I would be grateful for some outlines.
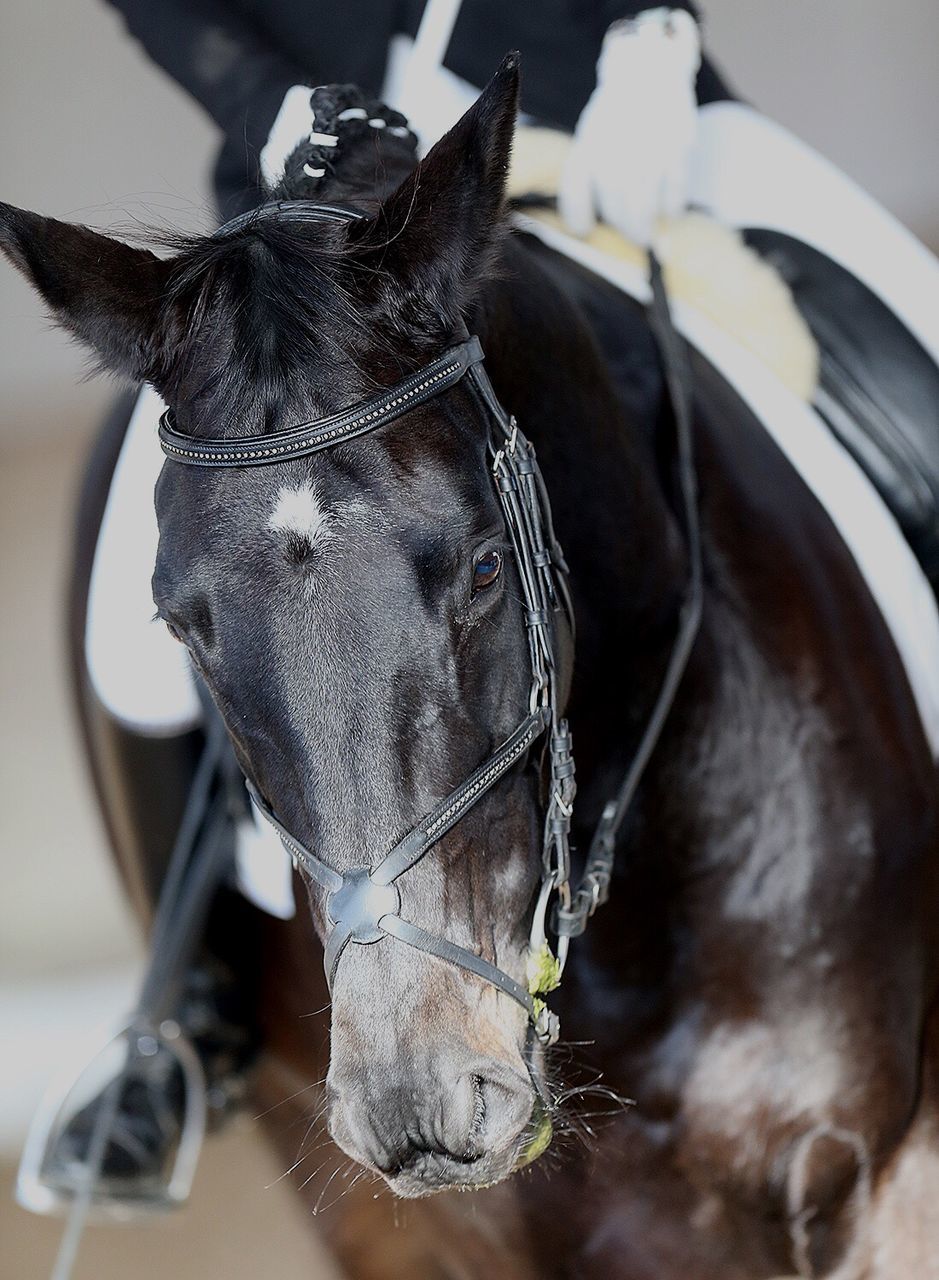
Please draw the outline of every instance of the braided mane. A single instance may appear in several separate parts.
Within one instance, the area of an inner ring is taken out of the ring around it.
[[[367,98],[356,85],[321,85],[310,95],[314,126],[309,138],[303,140],[288,156],[283,180],[272,192],[273,198],[342,201],[373,207],[390,194],[416,166],[418,140],[402,114],[376,99]]]

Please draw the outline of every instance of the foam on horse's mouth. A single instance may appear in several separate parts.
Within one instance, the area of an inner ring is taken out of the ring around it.
[[[529,1125],[531,1136],[526,1144],[521,1150],[512,1171],[517,1171],[531,1164],[545,1152],[550,1145],[553,1135],[553,1123],[549,1112],[539,1098],[535,1104]]]
[[[539,1097],[526,1127],[527,1138],[512,1164],[507,1164],[496,1170],[490,1170],[490,1175],[473,1181],[469,1166],[447,1161],[438,1169],[409,1170],[390,1178],[385,1174],[385,1179],[394,1194],[405,1199],[423,1198],[434,1194],[457,1191],[465,1193],[484,1190],[494,1186],[532,1163],[546,1151],[553,1137],[553,1123],[548,1109]],[[443,1177],[427,1176],[428,1172],[443,1173]]]

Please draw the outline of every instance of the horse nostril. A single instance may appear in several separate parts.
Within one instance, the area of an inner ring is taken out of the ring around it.
[[[471,1078],[474,1094],[474,1108],[470,1133],[471,1140],[475,1138],[477,1134],[481,1132],[486,1112],[486,1104],[483,1078],[474,1074]]]
[[[449,1094],[442,1097],[440,1114],[436,1137],[440,1152],[460,1161],[469,1161],[477,1158],[478,1148],[477,1139],[485,1109],[482,1082],[478,1074],[468,1073],[459,1077]]]
[[[438,1136],[440,1153],[464,1164],[470,1164],[479,1160],[485,1152],[480,1141],[483,1130],[486,1112],[485,1080],[480,1074],[470,1073],[459,1078],[446,1104]]]
[[[527,1122],[532,1108],[531,1086],[514,1071],[501,1068],[496,1062],[487,1070],[467,1074],[460,1079],[451,1095],[449,1113],[445,1118],[444,1138],[448,1153],[463,1162],[473,1162],[486,1154],[503,1150],[514,1143]]]

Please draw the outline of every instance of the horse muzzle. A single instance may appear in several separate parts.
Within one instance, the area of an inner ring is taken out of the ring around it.
[[[367,1071],[331,1069],[329,1084],[329,1129],[336,1144],[355,1160],[382,1175],[396,1195],[413,1199],[450,1188],[477,1189],[502,1180],[521,1164],[532,1147],[542,1141],[544,1109],[528,1074],[495,1058],[478,1061],[466,1070],[466,1055],[453,1052],[426,1064]]]

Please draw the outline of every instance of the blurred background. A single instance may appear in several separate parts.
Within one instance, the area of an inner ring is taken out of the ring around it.
[[[64,573],[76,490],[85,454],[116,389],[105,380],[84,381],[84,355],[46,322],[34,295],[13,271],[0,264],[0,537],[3,550],[0,781],[0,1041],[0,1280],[27,1280],[49,1274],[59,1225],[27,1215],[10,1202],[15,1161],[35,1102],[58,1066],[94,1042],[95,1031],[128,1003],[139,963],[138,937],[113,875],[79,748],[64,672]],[[96,0],[3,0],[0,19],[0,196],[9,202],[118,233],[135,221],[192,230],[212,227],[208,172],[219,140],[213,125],[125,36],[117,15]],[[859,181],[934,250],[939,250],[939,168],[934,140],[939,101],[939,4],[923,0],[703,0],[709,49],[738,92],[803,137]],[[278,1280],[327,1275],[305,1224],[307,1210],[275,1180],[281,1171],[256,1134],[250,1116],[207,1146],[191,1208],[170,1220],[139,1228],[94,1229],[82,1254],[77,1278],[222,1276],[246,1280],[269,1268],[269,1242],[277,1239]]]

